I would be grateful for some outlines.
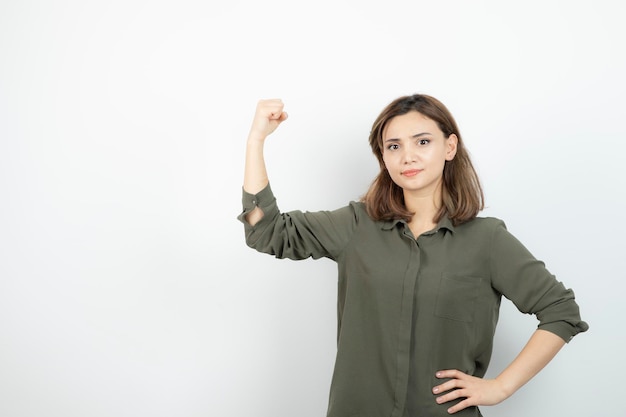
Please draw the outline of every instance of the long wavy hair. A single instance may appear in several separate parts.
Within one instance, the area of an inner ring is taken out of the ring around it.
[[[442,196],[440,207],[433,220],[436,224],[446,215],[455,226],[474,218],[484,207],[484,194],[479,179],[463,141],[455,120],[447,108],[438,100],[428,95],[417,94],[398,98],[389,104],[380,114],[374,122],[369,137],[370,146],[379,163],[380,171],[361,201],[365,203],[368,214],[375,220],[384,220],[403,219],[409,222],[414,214],[405,207],[403,189],[395,184],[388,173],[383,160],[383,132],[389,121],[397,116],[416,111],[437,123],[446,138],[455,133],[458,139],[456,155],[451,161],[446,161],[443,169]]]

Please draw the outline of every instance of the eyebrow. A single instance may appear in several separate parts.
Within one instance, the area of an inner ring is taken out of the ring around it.
[[[428,135],[432,135],[431,134],[430,132],[422,132],[411,136],[412,139],[416,139],[422,136]],[[398,138],[389,138],[384,141],[385,142],[397,142],[401,140]]]

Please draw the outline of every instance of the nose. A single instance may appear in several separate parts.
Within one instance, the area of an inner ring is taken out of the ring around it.
[[[418,157],[416,149],[412,146],[405,146],[403,150],[403,161],[405,164],[409,164],[414,162],[416,161]]]

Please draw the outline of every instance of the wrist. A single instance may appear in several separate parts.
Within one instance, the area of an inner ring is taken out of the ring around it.
[[[268,136],[254,131],[250,131],[249,135],[247,140],[248,144],[253,144],[258,143],[263,144],[265,140]]]
[[[501,375],[493,379],[497,382],[498,388],[505,399],[510,397],[514,394],[518,387],[514,386],[516,385],[512,383],[511,382],[506,380],[506,378]]]

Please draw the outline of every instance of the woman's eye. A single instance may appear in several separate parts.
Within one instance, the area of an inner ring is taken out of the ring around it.
[[[421,145],[428,145],[426,144],[430,143],[430,140],[429,139],[420,139],[418,143]]]
[[[396,150],[400,147],[396,144],[392,144],[388,146],[388,149],[391,150]]]

